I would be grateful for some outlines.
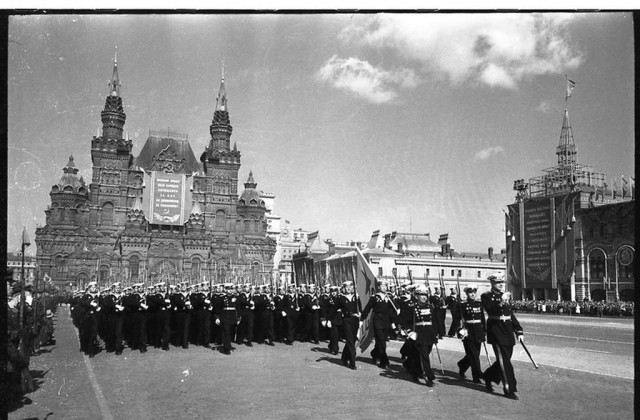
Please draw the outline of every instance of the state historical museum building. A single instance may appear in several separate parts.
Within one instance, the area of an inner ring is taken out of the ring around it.
[[[92,176],[89,186],[80,175],[71,155],[60,179],[50,192],[51,203],[46,210],[46,225],[36,229],[37,265],[41,276],[47,272],[57,285],[66,288],[83,288],[91,280],[97,280],[102,288],[118,280],[127,284],[143,281],[149,283],[157,281],[221,282],[228,281],[260,283],[269,282],[276,245],[275,241],[267,236],[266,208],[251,172],[240,197],[238,193],[238,173],[241,163],[241,155],[235,144],[231,147],[232,127],[230,123],[223,75],[210,129],[211,136],[208,145],[197,160],[186,136],[169,131],[150,133],[138,156],[132,156],[133,141],[122,136],[125,119],[116,58],[104,109],[101,113],[102,135],[91,140]]]

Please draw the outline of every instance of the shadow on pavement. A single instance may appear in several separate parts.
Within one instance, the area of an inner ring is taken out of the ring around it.
[[[2,399],[4,403],[6,403],[7,412],[10,413],[15,411],[25,406],[32,404],[34,402],[26,395],[20,395],[20,393],[12,393],[11,395],[5,396],[4,395]],[[29,375],[31,376],[33,389],[30,393],[32,393],[39,389],[45,381],[44,379],[45,375],[51,370],[42,371],[44,370],[29,370]]]

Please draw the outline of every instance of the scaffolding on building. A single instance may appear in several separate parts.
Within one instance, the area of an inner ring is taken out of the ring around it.
[[[595,201],[605,200],[607,186],[605,180],[605,174],[594,172],[591,166],[577,163],[577,151],[572,132],[567,109],[565,109],[560,139],[556,152],[558,159],[558,165],[551,168],[544,169],[541,176],[530,178],[528,186],[528,197],[532,199],[536,198],[568,194],[576,191],[595,192]]]

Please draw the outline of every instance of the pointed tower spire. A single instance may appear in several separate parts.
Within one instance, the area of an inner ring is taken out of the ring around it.
[[[227,100],[225,87],[224,82],[224,63],[223,61],[221,76],[221,82],[218,95],[216,99],[216,106],[215,110],[218,111],[227,111]]]
[[[558,157],[558,167],[569,167],[574,168],[576,165],[576,158],[577,152],[573,136],[567,108],[565,109],[559,144],[556,150],[556,153]]]
[[[109,95],[114,96],[119,96],[120,92],[120,87],[121,85],[119,79],[117,64],[117,45],[115,48],[114,66],[111,80],[109,84]]]

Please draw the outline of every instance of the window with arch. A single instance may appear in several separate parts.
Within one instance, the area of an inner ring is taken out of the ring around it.
[[[378,267],[378,276],[381,277],[383,276],[383,267]]]
[[[137,280],[139,276],[140,261],[139,257],[134,255],[129,258],[129,274],[131,278]]]
[[[589,260],[589,273],[592,280],[596,279],[601,280],[605,277],[605,256],[601,250],[595,250],[590,253]]]
[[[99,269],[98,277],[98,281],[100,285],[102,285],[106,284],[109,278],[110,272],[110,268],[105,265],[101,265]]]
[[[109,203],[105,203],[102,208],[101,223],[103,225],[111,225],[113,224],[114,212],[114,208],[113,204]]]
[[[224,211],[219,209],[216,213],[215,218],[215,228],[218,229],[224,229],[226,226],[226,215]]]
[[[191,265],[191,279],[195,279],[200,282],[201,276],[201,261],[197,258],[192,260]]]
[[[65,259],[62,255],[56,257],[55,262],[56,273],[59,278],[60,278],[64,277],[67,271],[66,268],[66,257]]]

